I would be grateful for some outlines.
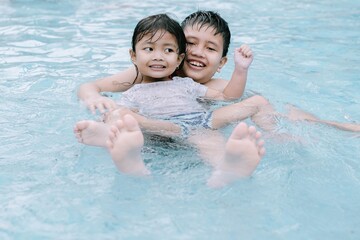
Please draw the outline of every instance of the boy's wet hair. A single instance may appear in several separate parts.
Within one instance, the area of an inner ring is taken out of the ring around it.
[[[139,21],[134,30],[132,38],[132,49],[135,53],[135,45],[146,35],[151,34],[151,40],[155,36],[158,31],[162,31],[160,38],[167,32],[174,36],[177,42],[178,48],[178,54],[186,53],[186,39],[182,28],[179,23],[175,20],[171,18],[166,14],[158,14],[156,15],[149,16]]]
[[[223,57],[227,55],[228,50],[230,43],[231,34],[229,29],[228,24],[219,14],[212,11],[202,11],[198,11],[193,13],[185,18],[181,24],[182,28],[185,29],[185,27],[199,25],[199,28],[205,27],[210,28],[208,27],[213,27],[215,30],[215,35],[220,34],[221,34],[224,43],[223,44],[223,51],[222,55]]]

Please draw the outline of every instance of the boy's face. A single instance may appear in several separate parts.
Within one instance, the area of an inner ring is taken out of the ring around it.
[[[199,27],[199,25],[195,25],[193,26],[186,26],[184,30],[187,42],[187,51],[184,63],[183,70],[184,75],[193,79],[199,83],[205,83],[209,81],[214,75],[218,71],[223,67],[227,60],[227,57],[222,57],[223,49],[223,37],[219,34],[215,35],[215,29],[211,27],[205,26]]]

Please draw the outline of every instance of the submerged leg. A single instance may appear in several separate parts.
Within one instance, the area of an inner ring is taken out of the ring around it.
[[[126,115],[120,120],[116,121],[115,125],[111,127],[109,138],[107,142],[107,146],[113,160],[116,166],[121,172],[134,175],[146,175],[150,173],[146,167],[143,161],[141,154],[141,150],[144,143],[144,139],[143,135],[135,118],[130,115]]]
[[[346,123],[342,123],[333,121],[323,120],[318,118],[314,115],[304,111],[294,106],[289,106],[289,112],[288,116],[290,120],[296,121],[299,120],[303,120],[311,122],[319,123],[331,126],[345,131],[360,132],[360,124]]]

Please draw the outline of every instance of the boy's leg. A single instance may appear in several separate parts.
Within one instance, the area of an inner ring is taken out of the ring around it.
[[[208,185],[212,187],[221,187],[238,179],[250,176],[256,168],[265,152],[264,143],[260,138],[261,136],[260,132],[256,131],[255,127],[249,127],[244,123],[239,123],[234,129],[226,144],[224,138],[220,132],[211,130],[197,131],[190,135],[189,140],[192,143],[197,147],[202,158],[214,168],[212,175],[208,181]]]
[[[311,114],[293,106],[290,106],[288,115],[289,119],[295,121],[300,120],[304,120],[312,122],[324,124],[337,128],[341,130],[347,131],[360,132],[360,124],[346,123],[341,123],[333,121],[322,120]]]
[[[247,118],[250,117],[257,126],[264,130],[269,131],[275,130],[276,126],[276,120],[275,118],[277,114],[269,102],[262,96],[256,95],[237,103],[232,104],[224,107],[219,108],[213,111],[212,116],[212,128],[217,129],[225,126],[231,123],[238,122]]]
[[[130,115],[125,115],[122,119],[117,121],[115,125],[111,126],[109,138],[107,142],[107,147],[116,166],[121,172],[133,175],[146,175],[150,173],[146,167],[143,161],[141,154],[141,150],[143,146],[144,142],[143,135],[135,118]]]

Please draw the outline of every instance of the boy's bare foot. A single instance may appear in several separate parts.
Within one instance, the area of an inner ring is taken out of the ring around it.
[[[265,153],[264,142],[260,139],[261,133],[256,130],[253,126],[249,127],[243,122],[237,125],[233,131],[226,144],[225,155],[224,161],[220,164],[209,179],[207,184],[211,187],[222,187],[238,179],[250,176],[254,171],[258,165],[261,159]]]
[[[109,140],[107,142],[107,147],[115,164],[120,171],[124,173],[135,175],[147,175],[150,173],[145,166],[141,154],[141,150],[143,146],[144,142],[144,138],[137,121],[131,115],[127,114],[120,120],[116,121],[115,125],[110,128]]]
[[[74,133],[79,142],[88,145],[103,147],[106,147],[106,141],[108,138],[110,130],[110,127],[104,123],[91,120],[84,120],[76,123],[74,129]]]

